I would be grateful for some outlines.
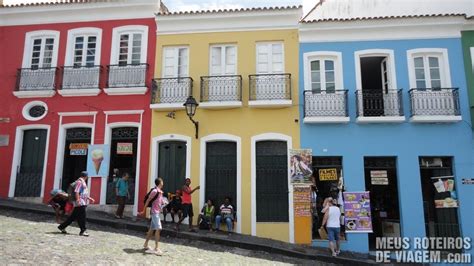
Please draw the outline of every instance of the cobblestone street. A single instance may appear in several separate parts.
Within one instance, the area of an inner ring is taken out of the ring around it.
[[[40,264],[44,265],[77,264],[80,258],[85,265],[108,264],[196,264],[228,264],[261,265],[304,264],[313,264],[314,261],[301,260],[267,253],[250,251],[237,248],[224,247],[204,242],[186,240],[175,238],[162,238],[160,248],[165,254],[161,257],[145,253],[141,250],[145,236],[135,232],[88,224],[89,237],[78,237],[79,230],[75,225],[67,228],[69,233],[65,236],[58,231],[52,217],[44,215],[22,213],[2,210],[0,217],[0,252],[1,264]],[[153,246],[154,242],[149,242]]]

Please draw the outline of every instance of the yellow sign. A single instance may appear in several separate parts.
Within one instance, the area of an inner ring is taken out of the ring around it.
[[[335,168],[330,168],[326,169],[320,169],[319,172],[319,177],[320,181],[334,181],[338,180],[337,171],[337,169]]]

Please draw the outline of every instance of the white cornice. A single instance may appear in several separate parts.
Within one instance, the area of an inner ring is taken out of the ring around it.
[[[299,38],[301,43],[320,42],[351,41],[386,40],[414,39],[447,38],[461,38],[461,31],[465,26],[466,20],[462,17],[437,17],[435,18],[417,18],[395,19],[372,20],[356,21],[332,22],[301,23],[299,29]]]
[[[157,11],[158,13],[159,4],[157,0],[155,3],[132,3],[116,2],[94,3],[71,4],[65,5],[48,5],[42,6],[20,7],[0,8],[0,26],[28,25],[52,23],[84,22],[91,21],[98,21],[122,19],[154,18]]]
[[[302,14],[301,8],[297,9],[281,10],[271,10],[248,12],[201,14],[167,15],[157,15],[156,21],[157,23],[157,35],[162,35],[195,33],[216,32],[250,31],[261,30],[292,29],[297,29],[299,20]]]

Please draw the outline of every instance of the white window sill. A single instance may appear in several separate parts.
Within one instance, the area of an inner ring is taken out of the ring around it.
[[[145,95],[148,89],[147,87],[131,87],[129,88],[105,88],[104,91],[107,95]]]
[[[96,96],[100,94],[101,90],[97,88],[91,88],[87,89],[64,89],[58,90],[58,94],[62,95],[64,97],[70,97],[89,96]]]
[[[199,108],[208,109],[227,109],[238,108],[242,107],[242,102],[240,101],[224,101],[220,102],[201,102],[199,106]]]
[[[319,117],[306,117],[303,119],[303,123],[308,124],[310,124],[315,123],[313,124],[320,123],[348,123],[350,122],[350,118],[348,117],[344,117],[334,116],[328,117],[323,116]]]
[[[417,123],[449,123],[462,121],[462,116],[458,116],[452,115],[453,116],[445,115],[441,115],[427,116],[417,115],[410,118],[410,122]]]
[[[50,90],[43,90],[23,91],[14,91],[13,94],[18,98],[49,98],[54,96],[56,92],[56,91],[52,89]]]
[[[288,107],[292,106],[292,100],[254,100],[249,102],[248,104],[250,108],[281,108]]]
[[[158,104],[150,104],[150,109],[154,110],[163,111],[167,111],[180,110],[184,109],[183,103],[160,103]]]
[[[356,123],[401,123],[405,121],[405,116],[379,116],[377,117],[357,117],[356,119]]]

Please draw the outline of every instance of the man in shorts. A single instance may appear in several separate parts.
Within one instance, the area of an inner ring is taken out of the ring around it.
[[[153,254],[160,256],[164,253],[158,248],[160,238],[160,234],[162,227],[160,217],[161,207],[163,200],[163,193],[162,189],[163,185],[163,181],[162,178],[156,178],[155,181],[155,187],[150,193],[148,198],[145,203],[143,211],[138,213],[138,215],[144,215],[147,207],[150,203],[152,203],[150,215],[151,217],[151,222],[146,238],[144,245],[145,252]],[[155,231],[155,248],[151,249],[148,245],[149,240],[153,237],[153,231]]]
[[[191,189],[190,185],[191,183],[191,179],[186,177],[185,184],[182,189],[182,210],[183,214],[181,218],[179,220],[176,226],[176,231],[179,231],[179,227],[182,222],[185,218],[189,216],[189,231],[192,232],[196,232],[193,228],[192,224],[194,215],[193,212],[192,200],[191,195],[193,193],[201,187],[199,186],[195,187],[197,188]]]

